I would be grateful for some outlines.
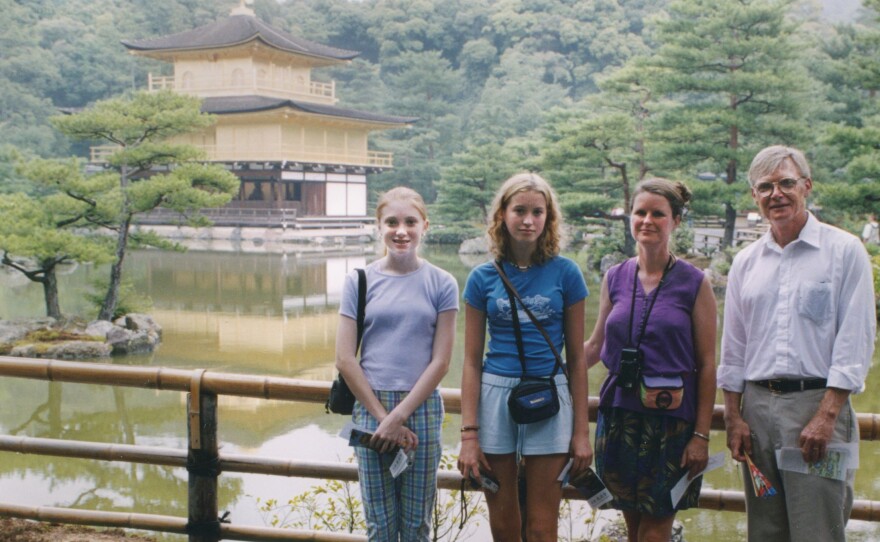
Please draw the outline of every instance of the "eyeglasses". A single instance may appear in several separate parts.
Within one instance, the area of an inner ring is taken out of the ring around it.
[[[774,182],[765,181],[754,186],[754,190],[760,197],[765,198],[771,196],[775,188],[778,187],[781,192],[787,195],[793,192],[801,179],[788,178],[784,178]]]

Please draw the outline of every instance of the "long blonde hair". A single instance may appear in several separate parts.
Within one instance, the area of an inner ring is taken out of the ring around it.
[[[504,215],[510,201],[516,194],[531,191],[538,193],[544,196],[546,203],[546,217],[544,229],[537,240],[537,246],[532,258],[532,263],[540,264],[559,254],[561,243],[562,219],[556,195],[547,181],[537,174],[525,172],[516,174],[503,183],[496,193],[491,208],[487,233],[489,237],[491,250],[496,258],[505,259],[511,259],[510,235],[504,223]]]

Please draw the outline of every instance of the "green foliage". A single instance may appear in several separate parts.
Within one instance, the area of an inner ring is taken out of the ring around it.
[[[727,276],[731,267],[733,259],[738,252],[742,250],[743,246],[737,247],[728,247],[723,250],[720,256],[713,258],[712,267],[717,273],[723,276]]]
[[[444,541],[455,542],[462,539],[466,540],[478,526],[481,519],[487,519],[487,510],[482,504],[482,494],[478,492],[454,490],[438,490],[435,500],[432,518],[432,542]],[[439,471],[452,471],[457,470],[457,457],[445,452],[441,457]],[[465,524],[464,528],[458,527]]]
[[[645,15],[661,9],[666,2],[597,2],[589,5],[563,0],[540,2],[498,2],[486,0],[300,0],[293,2],[259,0],[252,6],[258,18],[293,35],[362,53],[359,59],[347,66],[315,70],[318,80],[336,79],[342,106],[421,118],[411,129],[374,134],[375,148],[395,152],[395,169],[375,177],[376,191],[403,184],[416,187],[431,203],[442,184],[441,168],[470,141],[502,143],[511,137],[524,137],[541,123],[545,112],[551,105],[565,105],[596,90],[595,77],[608,67],[622,65],[626,59],[647,49],[641,37]],[[0,30],[6,55],[0,62],[0,122],[4,123],[0,144],[11,143],[42,156],[62,156],[70,152],[67,143],[47,122],[55,106],[78,109],[145,84],[147,72],[168,74],[169,66],[159,61],[132,57],[119,42],[123,39],[156,37],[191,29],[227,15],[230,6],[210,0],[18,2],[4,0],[4,17]]]
[[[451,165],[443,169],[442,178],[440,182],[436,208],[442,217],[459,222],[472,221],[483,223],[487,221],[492,199],[496,190],[504,181],[522,168],[518,167],[521,158],[512,147],[491,143],[473,145],[464,152],[453,156]]]
[[[25,344],[36,342],[55,342],[78,341],[83,341],[104,342],[106,337],[96,336],[91,336],[74,333],[58,329],[43,329],[29,332],[20,343]]]
[[[694,232],[686,223],[682,222],[680,226],[674,230],[672,240],[672,247],[675,253],[683,257],[688,255],[693,250],[694,244]]]
[[[121,282],[119,288],[119,299],[113,312],[108,320],[113,321],[127,314],[134,313],[149,313],[153,307],[153,302],[151,298],[138,292],[131,280],[124,278]],[[104,278],[96,278],[92,283],[93,292],[86,294],[86,298],[95,308],[98,313],[102,307],[108,286],[108,280]]]
[[[117,146],[118,150],[109,157],[108,172],[87,177],[75,171],[50,176],[52,183],[71,198],[86,205],[85,218],[91,224],[118,232],[107,291],[97,318],[110,319],[117,311],[123,259],[129,247],[129,235],[133,217],[160,207],[193,214],[193,223],[201,224],[196,215],[199,208],[222,206],[229,202],[240,185],[235,175],[220,166],[189,163],[199,155],[192,147],[169,143],[168,138],[210,126],[215,119],[200,112],[200,101],[196,98],[167,91],[153,93],[141,92],[96,103],[93,107],[72,115],[52,118],[54,123],[67,136],[91,141],[98,140]],[[170,166],[168,174],[150,174],[155,166]],[[136,242],[149,242],[150,236],[135,237]]]
[[[199,112],[200,100],[194,97],[165,90],[158,92],[138,92],[128,97],[111,98],[97,103],[90,108],[75,114],[53,117],[52,121],[56,128],[69,137],[91,141],[104,141],[124,147],[114,157],[112,162],[114,166],[142,167],[148,164],[165,164],[178,162],[177,156],[168,156],[167,151],[190,152],[182,146],[160,147],[162,141],[175,135],[186,133],[210,126],[214,121],[213,117]],[[148,162],[143,155],[152,156]]]
[[[105,262],[111,259],[111,246],[107,237],[96,234],[88,229],[84,217],[88,206],[56,192],[40,198],[34,198],[21,193],[17,193],[0,196],[0,241],[0,264],[19,272],[32,281],[42,283],[47,315],[59,319],[61,315],[55,271],[60,264],[75,262]],[[46,171],[44,166],[64,168],[61,164],[32,161],[22,168],[24,177],[32,179],[44,179],[38,176]],[[75,161],[66,165],[75,169]]]
[[[606,226],[603,234],[593,236],[588,239],[586,248],[587,258],[587,267],[599,271],[602,260],[606,255],[615,254],[619,255],[621,261],[625,258],[624,251],[625,240],[622,228],[616,227],[614,223],[609,222]]]
[[[716,2],[712,0],[676,0],[669,5],[669,18],[655,20],[659,48],[644,62],[651,68],[647,85],[658,96],[664,96],[675,101],[660,112],[654,135],[659,152],[658,166],[667,171],[680,171],[694,176],[702,167],[721,175],[723,182],[706,185],[715,189],[710,200],[724,206],[725,244],[731,245],[739,195],[723,188],[737,182],[759,148],[775,143],[800,144],[807,127],[802,118],[810,82],[798,59],[797,26],[785,18],[792,0],[746,0],[739,2]]]
[[[440,228],[431,226],[425,239],[425,243],[434,244],[459,244],[465,240],[477,237],[484,233],[484,228],[480,228],[467,224],[455,224],[448,227],[444,227]]]
[[[872,263],[875,298],[880,299],[880,254],[876,253],[877,251],[875,250],[871,260]],[[878,313],[880,313],[880,306],[878,306]]]
[[[591,509],[586,506],[581,506],[577,509],[573,506],[573,502],[568,499],[563,499],[560,507],[559,516],[559,542],[576,542],[586,540],[594,540],[596,528],[598,524],[597,519],[600,513],[598,509]],[[602,542],[611,541],[603,534],[599,540]],[[581,535],[580,533],[580,527],[587,527]]]
[[[256,499],[263,521],[273,527],[362,534],[366,532],[366,522],[363,516],[362,504],[357,483],[335,480],[326,480],[283,503],[275,499]],[[466,538],[478,524],[472,521],[478,517],[485,518],[486,508],[481,504],[482,494],[475,492],[467,492],[438,490],[432,517],[432,542],[444,541],[453,542]],[[456,470],[456,457],[445,452],[441,458],[440,470]],[[464,503],[465,517],[460,516],[461,498]],[[463,529],[457,528],[462,519],[467,526]]]
[[[491,144],[507,149],[515,139],[514,158],[502,164],[543,172],[562,196],[584,192],[609,197],[601,210],[629,206],[626,187],[651,174],[684,180],[706,170],[719,175],[694,202],[691,211],[727,217],[751,205],[741,189],[727,190],[724,180],[742,182],[744,167],[760,147],[777,141],[802,146],[812,158],[816,179],[853,184],[876,181],[880,166],[872,146],[877,126],[876,92],[880,87],[880,34],[874,12],[855,24],[832,25],[805,18],[803,4],[789,0],[744,0],[736,3],[707,0],[579,0],[505,1],[483,0],[257,0],[252,6],[259,18],[293,35],[362,53],[353,63],[313,71],[317,80],[336,80],[341,106],[420,118],[412,128],[374,133],[370,146],[395,153],[395,169],[370,178],[370,196],[396,185],[414,186],[430,203],[443,202],[443,217],[466,223],[492,195],[494,179],[485,173],[503,160],[480,162]],[[119,40],[161,36],[195,28],[227,15],[231,6],[211,0],[81,0],[26,2],[0,0],[5,17],[0,22],[0,126],[0,193],[28,190],[4,154],[8,144],[32,156],[55,157],[84,152],[93,140],[70,143],[48,120],[61,107],[71,113],[109,99],[144,85],[147,73],[169,74],[169,64],[129,55]],[[165,135],[139,149],[127,148],[112,159],[115,169],[146,170],[149,164],[176,163],[195,157],[193,152],[159,143]],[[863,203],[816,199],[830,216],[837,216],[831,206]],[[71,137],[91,138],[101,134],[76,130],[69,119]],[[571,199],[568,206],[576,213],[585,211],[586,200]],[[530,150],[518,156],[530,143],[539,147],[540,159]],[[133,109],[126,122],[146,118]],[[861,134],[840,132],[838,128],[867,130]],[[615,164],[626,164],[626,178]],[[127,201],[121,192],[116,207]]]

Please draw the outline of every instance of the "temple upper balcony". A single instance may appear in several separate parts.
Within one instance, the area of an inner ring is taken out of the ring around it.
[[[152,92],[166,89],[203,98],[248,95],[256,95],[333,105],[338,101],[335,94],[335,81],[327,82],[310,81],[302,77],[273,77],[257,70],[235,69],[226,74],[212,75],[198,75],[185,71],[181,77],[148,75],[148,90]]]
[[[367,150],[357,151],[336,147],[311,145],[307,146],[284,145],[244,146],[203,144],[190,144],[201,152],[207,161],[216,162],[293,162],[389,169],[393,167],[393,154],[389,152]],[[109,145],[90,147],[90,162],[94,164],[105,164],[112,154],[120,150],[119,146]]]

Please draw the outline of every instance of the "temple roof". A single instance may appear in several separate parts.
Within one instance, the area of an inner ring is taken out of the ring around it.
[[[418,117],[408,117],[385,115],[327,105],[287,99],[261,96],[237,96],[233,97],[213,97],[205,98],[202,103],[202,112],[216,114],[248,113],[272,110],[287,107],[307,113],[384,124],[409,124],[419,121]]]
[[[153,52],[189,51],[221,48],[244,44],[259,39],[268,46],[287,52],[334,60],[349,60],[359,55],[359,52],[335,48],[292,36],[285,32],[273,28],[256,17],[248,15],[232,15],[223,19],[191,30],[156,38],[135,40],[121,40],[123,45],[134,51]]]

